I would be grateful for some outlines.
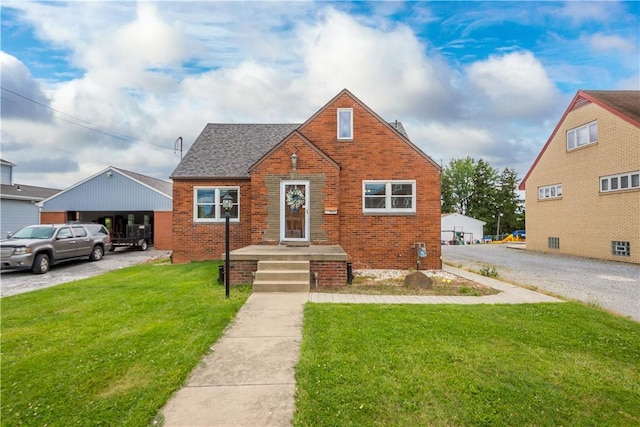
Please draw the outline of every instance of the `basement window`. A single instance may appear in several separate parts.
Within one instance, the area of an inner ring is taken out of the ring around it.
[[[617,256],[624,256],[629,257],[630,255],[630,242],[626,241],[612,241],[612,255]]]
[[[548,237],[548,248],[551,249],[560,249],[560,239],[557,237]]]

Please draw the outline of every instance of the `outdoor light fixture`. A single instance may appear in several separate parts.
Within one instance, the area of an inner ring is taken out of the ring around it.
[[[222,206],[225,211],[225,222],[226,226],[225,231],[225,240],[226,244],[225,251],[225,296],[228,300],[230,293],[230,250],[230,246],[229,242],[230,238],[229,230],[230,216],[230,211],[233,206],[233,199],[228,193],[223,197]]]
[[[296,153],[294,153],[292,154],[291,155],[292,169],[295,170],[296,170],[297,166],[297,161],[298,157]]]

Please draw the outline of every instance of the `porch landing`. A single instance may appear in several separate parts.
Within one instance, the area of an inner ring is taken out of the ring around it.
[[[229,252],[230,280],[232,284],[252,283],[254,292],[309,292],[310,287],[343,285],[347,281],[347,254],[340,245],[295,246],[273,245],[252,245]]]
[[[252,260],[256,261],[283,260],[333,261],[347,261],[347,254],[340,245],[322,245],[300,246],[272,245],[250,245],[230,252],[229,257],[230,261],[247,261]]]

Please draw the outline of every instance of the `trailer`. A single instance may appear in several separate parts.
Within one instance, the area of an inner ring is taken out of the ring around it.
[[[146,251],[152,242],[152,226],[147,224],[127,224],[124,235],[121,233],[112,235],[112,244],[111,251],[115,250],[116,247],[136,247],[143,251]]]

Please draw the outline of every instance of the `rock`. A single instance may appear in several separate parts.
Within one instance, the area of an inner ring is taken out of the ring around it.
[[[404,282],[404,286],[413,289],[431,289],[433,284],[433,280],[420,271],[415,272],[411,273],[406,276]]]

